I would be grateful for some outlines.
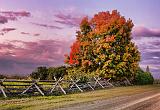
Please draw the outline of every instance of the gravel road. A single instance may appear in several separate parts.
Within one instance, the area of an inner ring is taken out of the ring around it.
[[[93,101],[82,103],[71,105],[70,105],[60,108],[54,110],[160,110],[160,92],[150,91],[148,92],[147,92],[139,94],[127,96],[121,96],[109,99],[105,99]]]

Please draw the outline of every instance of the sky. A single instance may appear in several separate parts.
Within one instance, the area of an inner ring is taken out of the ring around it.
[[[70,45],[74,42],[75,38],[76,32],[79,29],[78,26],[82,18],[85,16],[93,17],[97,13],[103,11],[107,11],[118,10],[122,16],[123,16],[127,19],[132,19],[134,26],[132,32],[133,40],[138,47],[141,53],[141,58],[140,65],[144,70],[148,64],[151,71],[156,78],[160,78],[160,26],[159,22],[160,18],[160,0],[0,0],[0,74],[30,74],[36,67],[41,66],[58,66],[64,64],[64,54],[69,53],[70,49]]]

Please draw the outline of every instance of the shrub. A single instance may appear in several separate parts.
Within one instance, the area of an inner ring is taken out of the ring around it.
[[[151,73],[147,72],[144,72],[143,70],[139,68],[137,71],[135,78],[135,84],[140,85],[153,84],[154,80],[153,75],[152,77]]]

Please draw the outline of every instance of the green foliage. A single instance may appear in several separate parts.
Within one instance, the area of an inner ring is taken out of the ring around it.
[[[30,77],[34,79],[36,79],[40,78],[42,80],[50,80],[54,79],[55,76],[57,78],[62,77],[67,74],[66,71],[66,67],[65,66],[61,66],[59,67],[48,67],[50,68],[44,67],[39,67],[34,71],[30,74]]]
[[[5,75],[1,75],[0,73],[0,79],[6,78],[6,76]]]
[[[80,79],[79,83],[80,82],[86,82],[90,79],[89,78],[96,76],[96,72],[93,72],[87,71],[83,68],[76,66],[78,67],[75,66],[73,67],[71,67],[67,68],[67,74],[65,78],[70,80],[71,79],[76,80]]]
[[[37,69],[30,74],[31,78],[36,79],[40,78],[42,80],[43,78],[43,80],[47,79],[48,74],[47,70],[48,71],[47,67],[37,67]]]
[[[143,70],[139,68],[137,71],[135,78],[135,84],[140,85],[153,84],[154,80],[153,75],[152,77],[151,73],[147,72],[144,72]]]
[[[46,79],[51,79],[49,80],[54,79],[54,77],[58,78],[62,77],[67,74],[66,69],[68,69],[64,66],[59,66],[61,67],[49,67],[48,70],[48,78]]]

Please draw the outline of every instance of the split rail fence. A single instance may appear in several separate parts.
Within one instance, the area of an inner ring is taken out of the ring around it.
[[[64,78],[60,78],[58,79],[54,78],[54,80],[25,80],[7,79],[0,79],[0,92],[1,96],[4,96],[5,98],[9,96],[18,95],[31,94],[38,93],[42,95],[42,96],[47,95],[53,94],[53,93],[57,92],[61,92],[64,94],[66,94],[72,91],[77,91],[83,92],[86,90],[94,90],[98,88],[102,88],[113,87],[115,86],[109,81],[112,79],[102,79],[98,77],[93,77],[95,78],[91,78],[90,81],[86,82],[80,82],[80,79],[74,80],[73,79],[67,80],[62,79]]]

